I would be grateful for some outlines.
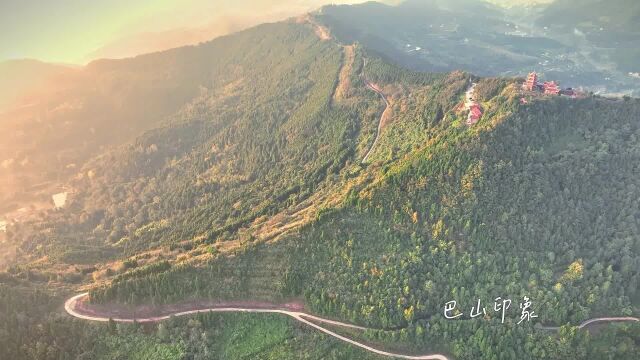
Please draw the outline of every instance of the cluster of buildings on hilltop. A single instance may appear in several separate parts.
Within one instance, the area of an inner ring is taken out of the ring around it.
[[[562,89],[556,81],[547,81],[540,83],[538,75],[535,71],[528,75],[526,80],[522,86],[524,91],[530,95],[544,94],[545,95],[568,96],[575,98],[584,94],[571,88]],[[464,108],[469,111],[466,122],[467,125],[474,125],[481,119],[483,112],[481,107],[475,97],[475,93],[476,83],[472,83],[466,93]],[[527,98],[523,97],[520,100],[522,104],[528,103]]]
[[[540,93],[548,95],[553,95],[576,96],[577,92],[571,88],[561,89],[559,85],[554,81],[546,81],[542,83],[538,83],[538,76],[536,72],[533,72],[528,75],[526,80],[523,84],[523,89],[527,91],[532,92]]]

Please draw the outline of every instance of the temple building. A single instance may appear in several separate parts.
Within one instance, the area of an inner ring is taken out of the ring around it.
[[[470,108],[469,114],[467,120],[467,125],[472,125],[478,122],[482,116],[482,111],[479,105],[477,104],[473,104]]]
[[[560,93],[560,89],[558,85],[555,81],[544,82],[544,93],[550,95],[559,95]]]
[[[536,72],[531,72],[528,76],[524,84],[523,85],[524,89],[528,91],[536,91],[538,87],[538,77]]]

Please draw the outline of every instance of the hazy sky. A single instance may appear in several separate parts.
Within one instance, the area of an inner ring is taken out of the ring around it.
[[[486,0],[488,1],[495,4],[503,6],[509,6],[524,5],[541,4],[545,4],[553,2],[555,0]]]
[[[130,56],[208,40],[215,37],[263,22],[279,20],[315,9],[326,3],[358,3],[366,0],[0,0],[0,60],[23,58],[32,58],[50,62],[83,64],[97,58]],[[548,2],[553,0],[487,0],[502,5],[519,3]],[[403,0],[377,0],[388,3],[397,3]]]
[[[363,2],[356,0],[0,0],[0,60],[19,58],[33,58],[50,62],[73,63],[85,63],[97,57],[112,56],[127,56],[164,47],[170,47],[192,42],[202,41],[214,36],[263,21],[278,20],[317,8],[325,3],[344,3]]]

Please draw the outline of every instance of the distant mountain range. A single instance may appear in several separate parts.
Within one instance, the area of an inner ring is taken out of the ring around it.
[[[640,2],[635,0],[556,0],[545,8],[538,23],[548,26],[557,27],[564,27],[573,30],[573,28],[594,28],[598,30],[602,27],[608,30],[614,30],[622,32],[628,32],[627,36],[637,36],[640,32]]]
[[[640,73],[640,2],[635,0],[557,0],[544,10],[537,22],[541,26],[546,26],[560,34],[570,34],[574,36],[576,42],[582,42],[584,38],[588,42],[598,49],[593,49],[593,53],[604,57],[615,64],[621,72]]]
[[[514,7],[529,6],[535,6],[546,5],[556,0],[485,0],[490,3],[508,8]]]

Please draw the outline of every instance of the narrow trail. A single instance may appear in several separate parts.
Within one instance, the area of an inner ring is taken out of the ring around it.
[[[399,354],[377,349],[365,344],[338,334],[311,321],[313,321],[345,328],[361,330],[367,330],[367,328],[355,325],[332,320],[301,312],[275,308],[271,309],[243,307],[214,307],[212,308],[183,311],[161,316],[142,318],[111,318],[115,322],[130,323],[136,322],[141,323],[151,323],[166,320],[171,318],[201,313],[223,312],[260,313],[273,313],[287,315],[306,325],[342,341],[373,353],[380,355],[394,358],[416,360],[452,360],[442,354],[414,355]],[[64,306],[67,313],[77,318],[89,321],[108,322],[110,318],[94,314],[85,314],[77,308],[78,302],[87,297],[89,293],[83,293],[72,297],[66,301]]]
[[[374,84],[368,81],[366,77],[366,68],[367,60],[368,59],[364,58],[363,71],[363,79],[367,87],[371,90],[377,93],[382,99],[385,103],[386,107],[380,117],[378,126],[376,136],[373,143],[364,157],[362,161],[363,164],[366,163],[369,157],[375,148],[379,140],[384,122],[385,116],[390,110],[390,103],[387,98],[381,90]]]

